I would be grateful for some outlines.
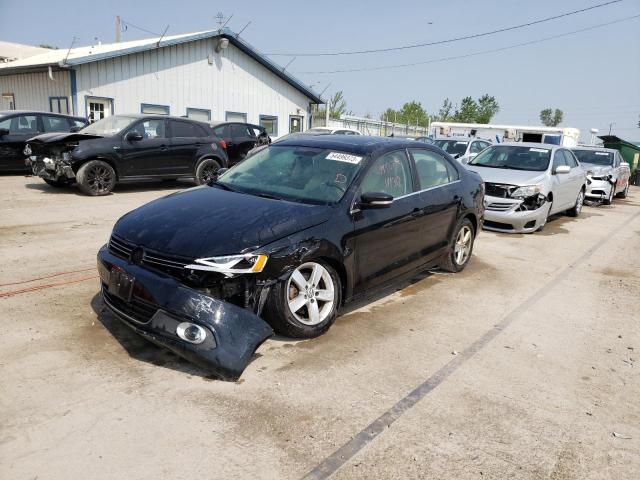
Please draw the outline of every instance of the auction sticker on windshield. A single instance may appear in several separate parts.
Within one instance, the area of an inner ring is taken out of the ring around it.
[[[595,152],[596,155],[603,156],[607,156],[610,154],[606,152]]]
[[[543,153],[548,153],[549,151],[548,149],[532,148],[530,148],[529,151]]]
[[[329,160],[333,160],[345,162],[353,164],[359,164],[363,157],[336,152],[330,152],[325,158]]]

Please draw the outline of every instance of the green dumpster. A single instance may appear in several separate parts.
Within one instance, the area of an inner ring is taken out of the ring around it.
[[[638,185],[640,181],[640,176],[638,173],[638,169],[640,161],[640,146],[634,144],[626,141],[614,135],[604,135],[597,137],[604,141],[603,142],[605,148],[610,148],[618,150],[625,161],[630,164],[631,174],[631,179],[635,180],[634,184]]]

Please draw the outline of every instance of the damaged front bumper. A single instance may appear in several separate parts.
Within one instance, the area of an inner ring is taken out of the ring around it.
[[[167,348],[189,361],[211,372],[216,376],[225,380],[238,380],[258,346],[273,334],[271,327],[251,311],[212,297],[183,285],[173,277],[146,269],[111,254],[106,245],[99,252],[97,258],[98,269],[101,281],[104,303],[119,319],[147,340]],[[197,344],[183,338],[188,325],[195,325],[194,329],[201,334]]]
[[[588,177],[586,185],[585,197],[593,199],[606,199],[610,197],[611,191],[614,186],[615,182],[613,183],[608,179],[596,179],[592,177]]]
[[[489,196],[485,196],[485,219],[483,227],[484,229],[508,233],[530,233],[534,232],[546,223],[551,203],[545,201],[537,208],[526,210],[522,210],[524,201],[520,199],[502,198]]]
[[[55,181],[73,180],[75,177],[75,173],[70,164],[44,156],[40,156],[32,155],[25,160],[25,165],[32,170],[33,174],[44,179]]]

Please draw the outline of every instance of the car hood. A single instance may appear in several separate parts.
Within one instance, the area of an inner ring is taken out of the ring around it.
[[[75,142],[85,140],[103,138],[103,136],[97,135],[79,133],[59,132],[54,132],[52,133],[47,133],[36,136],[28,140],[29,143],[47,144]]]
[[[327,221],[330,217],[333,208],[329,206],[313,205],[264,198],[251,195],[227,191],[216,187],[202,186],[176,193],[151,202],[123,216],[115,225],[113,233],[131,243],[160,252],[188,258],[197,258],[240,253],[253,250],[284,237]]]
[[[595,177],[606,175],[612,172],[613,169],[612,166],[604,165],[600,165],[585,163],[581,163],[581,167],[582,166],[585,172],[591,171],[593,176],[597,176]]]
[[[514,185],[521,186],[538,184],[547,178],[547,172],[503,169],[497,168],[490,168],[467,164],[466,167],[468,170],[479,174],[485,182]]]

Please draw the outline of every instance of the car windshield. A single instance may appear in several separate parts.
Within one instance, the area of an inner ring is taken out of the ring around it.
[[[575,155],[578,159],[580,163],[585,163],[604,166],[608,166],[613,165],[613,154],[610,152],[597,151],[589,150],[572,150]]]
[[[222,175],[216,183],[222,187],[248,194],[315,204],[331,204],[340,200],[362,164],[363,157],[329,149],[295,146],[285,146],[273,145],[252,155]]]
[[[484,150],[473,159],[469,164],[483,167],[533,171],[545,171],[548,167],[551,155],[551,150],[546,148],[529,147],[521,146],[493,146]]]
[[[99,120],[94,123],[89,125],[81,130],[82,133],[97,135],[111,135],[116,134],[127,128],[130,125],[138,119],[134,117],[122,116],[112,116]]]
[[[463,155],[466,151],[469,142],[465,141],[451,140],[437,140],[433,143],[443,150],[451,155],[457,155],[455,154]]]

